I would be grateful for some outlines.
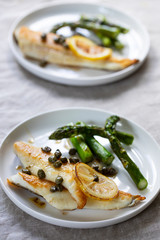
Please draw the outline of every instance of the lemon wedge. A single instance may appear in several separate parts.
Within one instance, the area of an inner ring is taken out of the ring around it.
[[[75,35],[77,36],[73,36],[67,39],[67,43],[69,47],[75,55],[76,55],[82,58],[90,60],[98,60],[105,59],[109,58],[112,54],[112,50],[109,48],[102,47],[97,45],[93,42],[85,37],[79,36]]]
[[[77,182],[77,183],[86,196],[99,200],[107,200],[115,198],[118,194],[118,188],[114,181],[107,177],[99,173],[92,168],[86,164],[82,163],[77,163],[75,166],[75,178]]]

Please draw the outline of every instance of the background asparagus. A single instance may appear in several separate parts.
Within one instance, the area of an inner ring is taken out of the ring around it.
[[[119,29],[115,28],[116,27],[111,27],[103,25],[95,25],[97,24],[90,22],[89,23],[81,22],[83,23],[79,22],[74,22],[76,23],[70,22],[63,22],[65,23],[56,24],[58,25],[54,26],[52,30],[51,31],[51,32],[56,33],[60,28],[68,26],[69,27],[73,30],[75,30],[77,28],[83,28],[91,31],[96,34],[99,33],[100,33],[114,39],[118,36],[120,32]]]
[[[100,39],[102,46],[107,47],[114,47],[118,50],[121,50],[124,46],[117,38],[120,33],[122,34],[126,34],[129,30],[125,28],[115,24],[113,24],[107,21],[107,19],[103,16],[92,18],[87,17],[85,16],[81,16],[79,20],[76,22],[63,22],[54,26],[50,32],[57,33],[58,30],[64,27],[70,27],[70,28],[74,33],[75,34],[78,28],[81,28],[86,29],[92,32],[93,33]]]
[[[119,29],[121,33],[125,34],[128,33],[129,29],[127,29],[119,25],[114,24],[109,22],[104,15],[102,15],[98,17],[91,18],[90,16],[90,18],[86,16],[82,15],[81,16],[80,21],[83,22],[92,22],[102,25],[106,25],[112,27],[118,28]]]

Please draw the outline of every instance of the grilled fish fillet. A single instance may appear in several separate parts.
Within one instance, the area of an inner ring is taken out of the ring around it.
[[[43,197],[50,204],[54,207],[58,209],[65,210],[71,210],[75,209],[77,205],[75,201],[71,196],[71,194],[66,190],[61,191],[63,192],[59,192],[51,193],[49,188],[55,184],[51,182],[46,180],[40,180],[38,177],[21,173],[17,173],[16,175],[12,176],[8,179],[8,183],[23,187]],[[125,192],[119,191],[119,195],[115,198],[111,200],[107,200],[103,201],[97,200],[91,198],[87,198],[87,202],[84,208],[91,209],[99,209],[106,210],[119,209],[127,207],[132,206],[145,199],[145,197],[141,197],[140,195],[135,195],[135,196]]]
[[[85,59],[78,57],[69,49],[67,49],[61,45],[54,42],[53,38],[57,36],[58,35],[52,33],[48,33],[47,36],[46,41],[42,41],[41,38],[41,32],[36,32],[31,30],[24,26],[15,31],[15,37],[24,56],[32,58],[37,60],[44,61],[50,63],[71,66],[85,67],[88,68],[101,69],[113,71],[121,70],[125,68],[138,62],[137,58],[132,60],[127,58],[123,59],[118,59],[114,57],[111,57],[107,59],[103,60],[98,60],[94,61]],[[67,43],[67,38],[66,41]]]
[[[54,182],[58,175],[62,176],[63,178],[63,185],[70,193],[73,198],[77,203],[77,208],[83,208],[86,203],[86,197],[80,189],[74,178],[73,172],[74,170],[73,169],[74,165],[69,163],[65,164],[64,164],[59,168],[54,168],[53,164],[48,161],[48,157],[54,154],[50,153],[46,153],[41,150],[41,148],[36,147],[32,145],[22,142],[16,142],[14,145],[14,151],[24,166],[26,169],[26,167],[30,170],[33,175],[37,176],[37,173],[39,169],[43,169],[46,175],[46,180],[48,180]]]

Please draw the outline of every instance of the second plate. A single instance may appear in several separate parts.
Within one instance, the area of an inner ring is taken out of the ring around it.
[[[146,30],[142,24],[132,17],[120,11],[110,8],[105,5],[97,3],[80,3],[66,2],[56,3],[49,5],[45,5],[24,15],[15,21],[12,26],[9,33],[9,44],[11,48],[12,52],[19,63],[26,69],[32,73],[40,77],[50,81],[68,85],[83,86],[87,86],[98,85],[113,82],[121,79],[131,74],[139,68],[142,64],[146,57],[148,53],[149,47],[149,38]],[[131,30],[124,37],[120,35],[122,43],[126,44],[124,50],[119,53],[115,53],[123,57],[134,59],[135,58],[141,61],[137,64],[129,67],[123,70],[115,72],[112,72],[101,70],[82,68],[62,67],[64,66],[52,65],[50,64],[44,68],[40,67],[36,62],[24,58],[19,48],[15,42],[13,37],[13,33],[15,29],[25,25],[26,26],[35,31],[40,31],[45,32],[50,31],[53,26],[58,23],[64,21],[76,21],[80,15],[85,14],[90,16],[105,15],[110,21],[119,24]]]

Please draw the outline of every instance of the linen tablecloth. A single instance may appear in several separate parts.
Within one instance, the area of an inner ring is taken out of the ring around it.
[[[151,1],[147,0],[124,0],[120,1],[116,0],[105,1],[109,6],[118,8],[142,21],[149,31],[151,42],[151,48],[147,59],[141,68],[134,74],[121,81],[107,85],[91,87],[76,87],[60,85],[46,81],[34,76],[22,68],[15,60],[9,48],[7,40],[9,28],[14,20],[25,11],[37,6],[42,2],[47,1],[29,0],[0,0],[0,100],[0,138],[1,142],[5,136],[14,126],[27,118],[45,111],[68,107],[82,107],[99,108],[117,113],[134,121],[144,127],[156,140],[160,145],[160,51],[160,30],[159,26],[160,20],[160,0]],[[138,215],[127,221],[116,225],[97,229],[69,229],[48,224],[40,221],[26,214],[11,202],[0,187],[0,240],[35,239],[35,240],[48,239],[58,240],[62,239],[71,240],[79,239],[83,240],[98,239],[117,239],[156,240],[160,239],[160,194],[148,208]]]

